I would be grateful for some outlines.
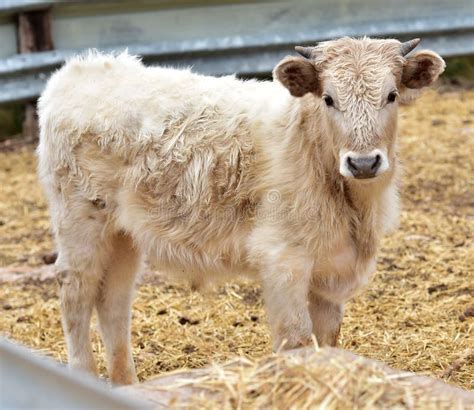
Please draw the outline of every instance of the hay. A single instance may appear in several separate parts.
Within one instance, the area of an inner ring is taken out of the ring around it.
[[[400,229],[384,242],[379,257],[378,270],[365,292],[348,304],[341,334],[341,346],[362,356],[378,359],[396,368],[438,377],[465,388],[474,389],[474,363],[466,353],[473,344],[473,316],[468,314],[473,305],[474,261],[473,243],[474,221],[472,178],[472,159],[474,131],[474,91],[459,91],[440,94],[428,92],[414,105],[401,110],[401,149],[406,169],[402,197],[404,206]],[[132,337],[139,378],[144,381],[156,374],[182,368],[200,368],[212,362],[223,363],[238,355],[254,359],[270,354],[270,343],[259,287],[250,282],[235,282],[219,289],[217,294],[203,295],[192,292],[186,287],[154,279],[156,283],[148,281],[139,288],[134,303]],[[34,155],[30,146],[18,151],[0,154],[0,265],[42,265],[44,254],[53,250],[45,201],[36,180]],[[39,349],[61,361],[65,361],[65,346],[60,324],[56,283],[52,280],[35,280],[0,286],[0,332],[29,346]],[[95,331],[92,342],[97,353],[103,350]],[[100,371],[106,373],[101,354]]]
[[[366,409],[383,408],[466,409],[474,407],[474,395],[444,383],[408,372],[398,372],[379,362],[362,358],[348,352],[332,348],[307,348],[293,350],[284,354],[278,353],[259,360],[239,359],[228,363],[194,371],[180,371],[152,379],[142,384],[120,388],[120,390],[138,398],[149,401],[155,408],[254,409],[301,409],[312,408],[345,409],[349,408]]]

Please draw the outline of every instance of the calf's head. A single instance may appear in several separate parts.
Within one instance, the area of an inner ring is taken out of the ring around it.
[[[347,178],[366,179],[377,177],[389,170],[394,162],[398,101],[409,95],[411,91],[428,86],[433,83],[444,70],[445,64],[439,55],[431,51],[421,51],[408,55],[419,43],[419,38],[403,43],[397,40],[359,39],[344,38],[337,40],[324,42],[314,47],[296,47],[296,51],[303,57],[287,57],[278,64],[274,71],[274,77],[284,85],[294,97],[305,97],[309,104],[314,104],[314,115],[317,116],[318,126],[324,130],[324,137],[342,175]]]

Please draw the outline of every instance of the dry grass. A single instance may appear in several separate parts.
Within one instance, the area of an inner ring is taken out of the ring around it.
[[[381,360],[393,367],[438,377],[445,371],[444,379],[459,386],[474,389],[474,365],[467,351],[473,347],[473,318],[467,309],[474,304],[474,254],[473,249],[474,215],[474,194],[472,189],[474,125],[474,91],[457,91],[442,94],[427,92],[415,105],[401,109],[401,148],[406,170],[402,192],[404,207],[401,226],[397,233],[384,241],[379,258],[378,270],[365,292],[348,304],[341,337],[342,347],[360,355]],[[143,284],[138,290],[133,313],[133,343],[139,377],[142,381],[158,373],[184,367],[197,368],[214,361],[223,363],[238,354],[257,359],[270,352],[269,336],[258,285],[245,282],[231,283],[212,295],[195,294],[185,287],[159,282]],[[40,265],[44,253],[52,250],[46,205],[35,176],[35,160],[31,147],[21,151],[0,154],[0,265],[19,264]],[[40,349],[62,361],[66,360],[64,342],[60,325],[56,284],[52,281],[30,283],[2,285],[0,291],[0,332],[27,345]],[[94,332],[94,349],[100,352],[102,348]],[[101,371],[106,372],[101,358]]]
[[[349,409],[469,409],[474,406],[474,395],[439,382],[434,379],[418,376],[410,372],[398,372],[379,362],[357,356],[342,350],[330,348],[317,349],[307,348],[285,354],[278,353],[258,359],[241,359],[195,371],[175,372],[162,377],[155,378],[143,384],[125,387],[120,390],[153,403],[156,408],[217,409],[316,409],[342,410]]]

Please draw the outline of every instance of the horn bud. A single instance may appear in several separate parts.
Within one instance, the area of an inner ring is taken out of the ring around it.
[[[309,59],[312,58],[312,54],[314,47],[309,47],[295,46],[295,51],[301,55],[302,56]]]
[[[402,56],[405,56],[410,52],[420,43],[421,39],[420,38],[417,38],[401,43],[400,50]]]

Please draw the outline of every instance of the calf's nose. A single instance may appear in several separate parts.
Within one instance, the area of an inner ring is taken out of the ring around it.
[[[379,154],[371,156],[363,156],[355,157],[347,156],[347,167],[356,179],[363,179],[372,178],[376,176],[377,172],[380,167],[382,160],[381,156]]]

